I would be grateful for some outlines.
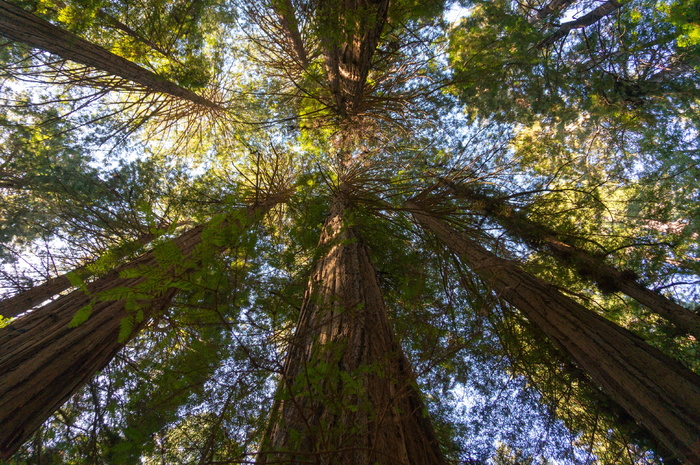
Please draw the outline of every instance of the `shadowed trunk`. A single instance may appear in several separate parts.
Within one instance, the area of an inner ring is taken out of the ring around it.
[[[608,0],[593,10],[577,19],[563,23],[559,27],[556,32],[552,33],[536,46],[536,48],[543,48],[551,45],[558,40],[565,37],[571,31],[575,29],[584,28],[593,24],[616,11],[624,5],[624,1],[619,2],[615,0]]]
[[[361,111],[367,78],[372,64],[372,58],[380,38],[381,33],[386,22],[389,0],[344,0],[340,2],[332,2],[322,0],[319,7],[320,36],[324,52],[325,66],[331,91],[338,113],[342,116],[352,115]]]
[[[570,5],[576,1],[574,0],[552,0],[537,11],[537,13],[529,19],[529,23],[535,23],[543,19],[556,14],[562,11]]]
[[[581,278],[593,281],[605,292],[621,292],[637,301],[658,315],[666,319],[700,340],[700,316],[637,282],[633,273],[618,270],[604,262],[603,258],[570,243],[566,238],[544,225],[531,220],[522,212],[515,210],[511,205],[465,187],[444,180],[457,196],[470,201],[469,208],[473,211],[483,214],[495,220],[504,227],[509,234],[526,242],[530,245],[549,254],[559,260],[561,264],[574,268]]]
[[[199,226],[172,240],[172,246],[164,249],[172,251],[175,247],[181,256],[175,263],[157,250],[148,252],[87,285],[39,308],[0,330],[0,458],[9,458],[40,425],[91,377],[105,366],[124,345],[132,337],[152,318],[156,317],[166,309],[178,290],[166,283],[183,279],[193,270],[185,267],[187,261],[193,266],[197,266],[196,251],[202,240],[203,226]],[[240,231],[282,199],[278,197],[272,197],[260,203],[232,214],[230,224]],[[76,327],[68,327],[77,312],[88,305],[92,306],[91,314],[86,321]],[[122,296],[129,289],[138,293],[137,309],[127,310],[127,298]],[[124,334],[122,325],[125,318],[133,325],[132,330]],[[110,299],[108,293],[118,291],[122,295]],[[143,312],[140,318],[137,311]]]
[[[51,53],[63,58],[106,72],[111,75],[117,76],[141,85],[151,91],[171,95],[211,109],[222,110],[217,104],[154,73],[130,61],[87,41],[5,1],[0,0],[0,34],[14,41],[23,43],[31,47]]]
[[[280,23],[288,42],[290,52],[289,55],[292,56],[302,69],[307,69],[309,62],[307,52],[299,28],[299,23],[296,17],[294,6],[291,0],[278,0],[273,2],[273,7],[279,19]]]
[[[520,311],[583,369],[602,390],[673,453],[691,463],[700,463],[700,377],[631,333],[591,311],[562,294],[554,287],[524,271],[513,262],[498,257],[461,233],[453,230],[444,222],[428,214],[415,203],[408,202],[407,206],[421,225],[431,231],[501,297]]]
[[[334,200],[318,246],[326,253],[315,265],[302,306],[296,331],[290,344],[269,427],[257,460],[258,464],[281,463],[354,464],[390,463],[395,464],[445,464],[437,440],[419,392],[409,363],[395,339],[388,320],[376,273],[370,261],[367,248],[353,230],[346,226],[344,218],[349,202],[341,192]]]
[[[30,310],[34,307],[63,292],[73,287],[69,275],[73,275],[80,280],[86,280],[93,277],[94,275],[90,268],[91,262],[64,274],[49,279],[43,283],[6,299],[0,301],[0,315],[6,317],[15,317]],[[133,246],[142,246],[153,240],[155,236],[151,234],[147,234],[131,244],[124,251],[120,258],[133,252]]]

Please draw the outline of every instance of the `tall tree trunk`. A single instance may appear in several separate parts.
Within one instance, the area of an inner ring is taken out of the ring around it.
[[[290,47],[290,51],[289,55],[292,56],[302,69],[306,69],[309,64],[308,55],[299,28],[299,22],[297,19],[294,7],[291,0],[278,0],[273,2],[273,7],[279,19],[282,28]]]
[[[672,322],[680,328],[700,340],[700,316],[637,282],[633,273],[621,271],[605,263],[602,258],[572,244],[569,240],[545,225],[530,220],[523,212],[517,211],[509,204],[463,186],[459,186],[449,181],[444,180],[456,195],[469,201],[471,210],[485,215],[495,220],[504,227],[509,234],[526,242],[533,247],[547,252],[562,264],[573,267],[583,279],[593,280],[604,292],[621,292],[637,301],[658,315]]]
[[[56,55],[64,59],[70,60],[123,78],[146,87],[149,91],[167,94],[190,101],[196,104],[216,110],[222,109],[219,105],[184,88],[126,59],[112,53],[3,0],[0,0],[0,35],[27,45]]]
[[[388,463],[399,464],[445,464],[436,437],[415,383],[410,365],[395,338],[389,324],[376,273],[370,261],[367,248],[344,219],[349,200],[341,193],[334,200],[318,246],[325,253],[314,267],[302,306],[296,331],[291,341],[269,426],[257,460],[257,464],[280,463],[358,464]]]
[[[360,111],[364,97],[365,87],[374,54],[387,18],[389,0],[346,0],[341,2],[324,0],[319,3],[320,37],[324,49],[325,65],[331,92],[338,112],[341,116],[351,116]]]
[[[193,270],[180,270],[177,276],[168,276],[174,272],[172,262],[159,266],[159,255],[153,250],[86,285],[86,289],[78,289],[36,310],[0,330],[0,458],[9,458],[40,425],[91,377],[105,366],[133,335],[151,319],[165,310],[177,292],[177,288],[166,285],[151,293],[148,300],[138,302],[143,313],[143,318],[135,318],[134,311],[128,312],[126,299],[109,300],[105,293],[119,289],[131,289],[143,294],[149,291],[138,287],[144,284],[151,288],[160,284],[152,282],[165,276],[169,279],[181,279]],[[232,216],[235,225],[240,231],[279,201],[280,197],[271,197]],[[204,226],[199,226],[173,240],[173,246],[181,252],[183,260],[192,257],[201,242]],[[91,304],[93,308],[88,319],[77,327],[69,327],[77,311]],[[122,277],[126,271],[133,275],[136,270],[160,270],[156,278],[146,276]],[[122,330],[122,321],[127,317],[134,325],[127,338],[119,337]]]
[[[408,202],[407,206],[420,224],[431,231],[455,253],[485,282],[502,298],[522,312],[560,348],[572,357],[576,362],[607,395],[621,406],[629,415],[646,428],[673,453],[691,463],[700,463],[700,377],[631,333],[589,310],[562,294],[546,282],[527,273],[510,260],[499,258],[463,234],[453,230],[443,221],[427,213],[416,203]]]
[[[593,24],[616,11],[624,5],[625,1],[607,0],[593,10],[577,19],[563,23],[559,27],[556,31],[547,37],[536,46],[536,48],[543,48],[553,44],[558,40],[566,36],[571,31],[575,29],[584,28]]]
[[[65,291],[73,286],[69,275],[73,275],[80,280],[86,280],[94,276],[89,263],[64,274],[49,279],[43,283],[6,299],[0,301],[0,315],[7,317],[15,317],[30,310],[39,304]],[[122,258],[126,255],[134,251],[133,246],[142,246],[153,240],[155,236],[151,234],[146,234],[138,239],[122,250],[122,255],[114,258]]]

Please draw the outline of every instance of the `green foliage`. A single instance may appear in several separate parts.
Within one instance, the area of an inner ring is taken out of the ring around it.
[[[370,10],[343,12],[333,1],[320,13],[315,2],[292,2],[309,65],[295,59],[276,12],[263,3],[162,0],[145,1],[50,0],[17,4],[172,81],[222,102],[226,110],[213,112],[137,91],[130,84],[99,76],[14,45],[0,47],[4,80],[0,134],[0,283],[10,293],[90,261],[86,271],[67,274],[72,287],[87,292],[87,283],[119,267],[124,283],[90,296],[93,303],[76,310],[70,325],[79,330],[97,304],[124,301],[118,337],[126,348],[47,422],[9,463],[130,464],[250,462],[262,441],[273,399],[290,399],[275,392],[314,262],[328,252],[317,247],[330,202],[343,186],[353,208],[347,220],[369,248],[394,331],[412,366],[444,451],[450,460],[496,463],[668,463],[661,448],[591,384],[590,379],[516,311],[508,307],[443,247],[418,229],[402,204],[428,189],[435,211],[500,255],[512,259],[592,309],[698,371],[698,342],[632,301],[585,283],[572,267],[541,252],[542,231],[530,229],[511,236],[488,214],[488,208],[534,220],[611,264],[634,273],[643,284],[691,308],[698,300],[700,209],[698,141],[698,2],[635,0],[608,17],[545,46],[542,42],[572,15],[579,18],[596,2],[578,2],[539,21],[534,16],[546,2],[473,1],[463,21],[450,27],[438,18],[451,2],[392,1],[357,114],[343,117],[334,106],[325,53],[331,43],[352,54],[344,36],[376,23]],[[348,347],[330,345],[297,381],[298,395],[324,399],[334,412],[355,413],[366,393],[361,379],[377,367],[366,366],[351,373],[340,369],[336,359]],[[449,194],[443,180],[465,184],[498,197],[500,204],[488,205]],[[251,222],[245,208],[282,190],[293,195]],[[177,237],[201,227],[201,240],[192,248],[180,247]],[[130,260],[146,253],[154,259],[128,267]],[[0,318],[0,327],[11,332],[12,320]]]

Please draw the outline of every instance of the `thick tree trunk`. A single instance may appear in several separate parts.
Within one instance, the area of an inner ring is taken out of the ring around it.
[[[94,276],[90,268],[90,264],[87,264],[62,275],[51,278],[45,282],[1,301],[0,302],[0,315],[6,317],[15,317],[30,310],[36,306],[61,293],[73,287],[68,274],[71,274],[82,280],[86,280]],[[148,234],[140,238],[132,244],[142,246],[153,240],[155,236]],[[133,251],[133,248],[128,248]]]
[[[673,453],[691,463],[700,463],[700,377],[629,332],[584,307],[560,293],[554,287],[524,271],[513,262],[496,256],[463,234],[453,230],[444,222],[428,214],[416,204],[409,202],[407,206],[419,223],[431,231],[455,253],[485,282],[501,297],[522,312],[559,347],[572,357],[576,362],[607,395],[621,406],[629,415],[646,428]]]
[[[151,251],[86,285],[86,290],[78,289],[32,312],[0,330],[0,458],[9,458],[34,431],[96,372],[102,369],[126,343],[119,338],[123,318],[131,318],[134,324],[129,337],[133,337],[150,319],[163,312],[177,292],[177,288],[161,285],[159,290],[151,292],[148,300],[138,302],[143,312],[143,320],[134,319],[134,310],[127,312],[125,299],[109,300],[105,292],[128,288],[144,294],[147,289],[139,289],[139,285],[147,283],[149,288],[158,287],[153,281],[160,279],[146,276],[122,277],[124,272],[161,270],[168,279],[182,279],[190,270],[180,270],[175,277],[172,262],[159,265],[157,252]],[[174,247],[180,251],[184,260],[191,256],[201,242],[204,226],[199,226],[173,240]],[[239,229],[244,228],[281,199],[270,198],[240,212],[240,218],[233,216]],[[68,327],[77,311],[92,304],[91,316],[77,327]]]
[[[457,196],[470,201],[470,208],[495,220],[504,227],[509,234],[525,241],[532,246],[549,253],[564,265],[573,267],[583,279],[593,280],[604,292],[621,292],[637,301],[658,315],[673,323],[683,330],[700,340],[700,316],[637,282],[633,273],[621,271],[605,263],[603,259],[571,243],[550,228],[527,218],[524,213],[516,211],[512,206],[483,194],[444,180]]]
[[[364,99],[365,86],[372,63],[372,59],[387,18],[389,0],[346,0],[341,2],[320,1],[319,9],[322,47],[324,48],[325,66],[331,91],[338,113],[342,116],[352,116],[361,110],[361,105]]]
[[[559,27],[556,31],[547,37],[537,45],[537,48],[543,48],[553,44],[558,40],[566,36],[571,31],[575,29],[584,28],[593,24],[616,11],[624,5],[625,1],[608,0],[593,10],[577,19],[563,23]]]
[[[297,328],[290,344],[269,427],[257,460],[258,464],[278,463],[359,464],[389,463],[396,464],[440,464],[445,462],[419,393],[409,363],[392,333],[375,271],[370,261],[367,248],[344,220],[347,201],[340,193],[333,203],[320,240],[320,248],[325,252],[314,268],[302,306]]]
[[[0,35],[61,57],[123,78],[146,87],[149,91],[167,94],[190,101],[196,104],[213,109],[222,110],[219,105],[159,76],[152,72],[126,59],[112,53],[48,22],[3,0],[0,0]]]

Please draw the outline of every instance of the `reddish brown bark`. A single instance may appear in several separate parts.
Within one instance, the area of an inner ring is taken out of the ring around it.
[[[528,219],[524,213],[516,211],[511,205],[465,187],[459,186],[444,180],[456,195],[470,201],[470,208],[495,220],[505,228],[508,233],[527,242],[532,246],[549,253],[563,264],[574,268],[582,278],[594,281],[606,292],[621,292],[637,301],[653,312],[673,323],[686,332],[693,335],[700,340],[700,316],[637,282],[634,274],[619,270],[607,264],[603,259],[573,244],[547,226]]]
[[[700,463],[700,377],[631,333],[591,311],[562,294],[554,287],[524,271],[513,262],[498,257],[463,234],[451,229],[445,222],[428,214],[416,204],[408,202],[408,206],[419,223],[431,231],[456,254],[485,282],[502,298],[519,310],[549,338],[578,364],[603,391],[672,452],[689,463]]]
[[[299,28],[299,23],[296,17],[295,10],[291,0],[279,0],[272,3],[279,18],[280,23],[285,34],[291,51],[290,55],[293,56],[300,66],[304,69],[309,65],[307,52]]]
[[[1,301],[0,302],[0,315],[7,317],[15,317],[30,310],[36,306],[61,293],[73,287],[68,276],[71,273],[81,280],[85,280],[89,278],[94,277],[89,264],[75,269],[68,273],[49,279],[45,282]],[[144,245],[153,240],[154,236],[148,233],[133,244]]]
[[[137,287],[148,280],[148,276],[122,277],[125,271],[142,270],[160,270],[158,275],[168,279],[183,279],[191,270],[174,270],[183,263],[159,265],[157,253],[151,251],[88,284],[85,290],[76,290],[20,318],[7,327],[0,329],[0,458],[9,458],[34,431],[96,372],[103,368],[126,343],[118,339],[123,318],[134,315],[127,312],[125,300],[99,300],[100,294],[119,288],[128,288],[146,292]],[[131,333],[132,337],[151,319],[167,308],[177,289],[163,284],[149,299],[141,302],[144,315],[143,321],[136,323]],[[174,245],[181,253],[184,261],[191,256],[201,242],[204,226],[199,226],[173,240]],[[240,212],[240,218],[235,218],[237,228],[243,228],[282,199],[272,197]],[[90,304],[93,308],[90,318],[74,329],[68,326],[78,310]]]
[[[168,94],[209,108],[221,110],[219,105],[184,88],[126,59],[112,53],[48,22],[3,0],[0,0],[0,35],[61,57],[123,78],[143,86],[153,92]]]
[[[381,33],[386,22],[389,4],[389,0],[345,0],[341,2],[321,1],[319,8],[321,35],[321,42],[324,50],[325,66],[331,93],[335,101],[336,109],[341,116],[353,115],[360,111],[364,96],[366,83],[372,63],[372,58],[380,38]]]
[[[376,273],[370,261],[367,248],[344,220],[347,202],[341,195],[334,200],[320,240],[320,247],[326,253],[315,265],[302,306],[297,328],[290,345],[269,427],[257,463],[261,464],[276,463],[361,464],[385,463],[400,464],[445,464],[436,437],[415,383],[410,365],[395,338],[389,324]]]

